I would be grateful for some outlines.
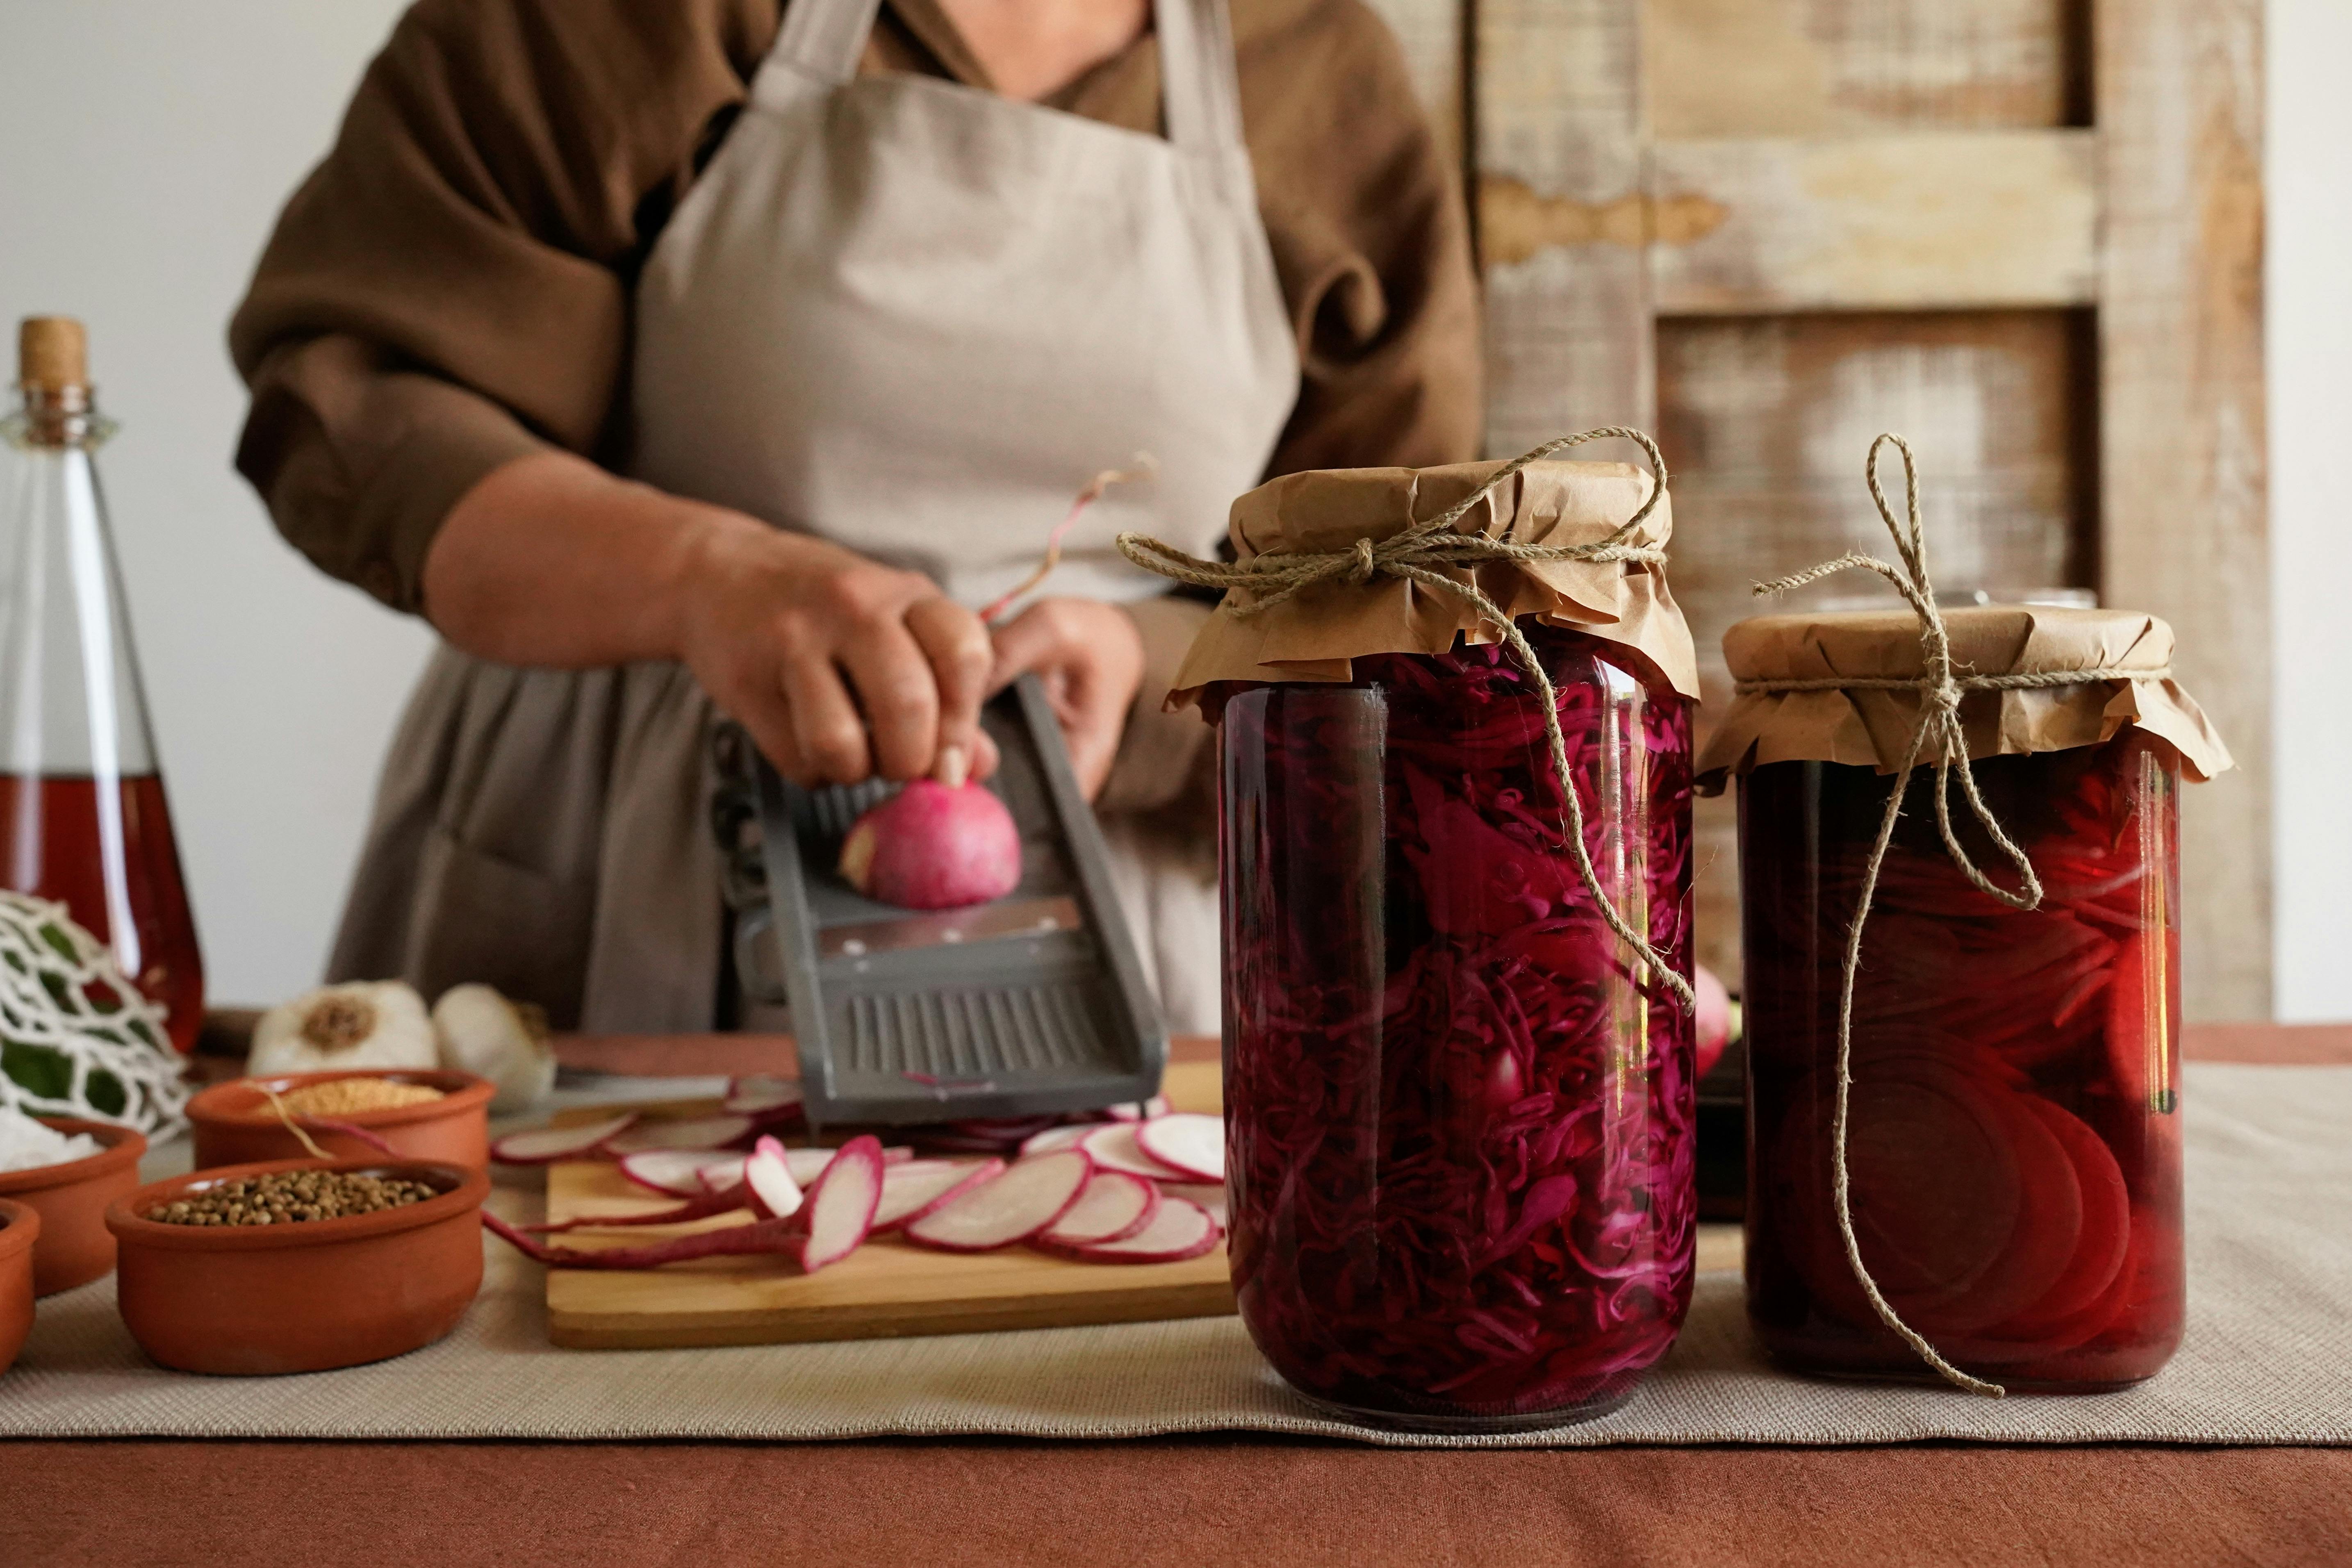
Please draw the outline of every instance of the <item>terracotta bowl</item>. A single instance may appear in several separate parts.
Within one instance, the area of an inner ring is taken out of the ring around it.
[[[199,1169],[270,1161],[311,1159],[310,1152],[284,1125],[257,1085],[266,1083],[278,1095],[308,1085],[351,1078],[377,1078],[443,1089],[443,1099],[408,1106],[348,1113],[333,1118],[377,1135],[401,1157],[483,1168],[488,1160],[488,1107],[496,1087],[478,1075],[451,1070],[359,1070],[274,1075],[237,1079],[203,1090],[191,1100],[187,1112],[193,1126],[194,1164]],[[382,1159],[388,1156],[352,1136],[306,1126],[311,1138],[331,1159]]]
[[[33,1274],[36,1295],[50,1295],[101,1277],[115,1266],[116,1244],[104,1221],[108,1205],[139,1185],[137,1164],[148,1148],[146,1138],[133,1130],[85,1120],[44,1117],[37,1119],[63,1134],[88,1132],[104,1145],[100,1153],[81,1160],[0,1174],[0,1196],[27,1205],[41,1215],[39,1239],[34,1249]]]
[[[432,1343],[457,1325],[479,1289],[484,1268],[478,1211],[490,1188],[485,1170],[447,1163],[377,1159],[371,1161],[279,1161],[211,1169],[141,1188],[110,1206],[105,1221],[121,1243],[117,1299],[124,1321],[147,1354],[168,1368],[244,1376],[321,1371],[382,1360]],[[238,1177],[304,1169],[328,1169],[421,1180],[441,1189],[440,1195],[415,1204],[341,1218],[264,1226],[187,1226],[142,1217],[154,1207]]]
[[[26,1205],[0,1200],[0,1374],[5,1374],[25,1342],[34,1321],[33,1253],[42,1227],[39,1214]]]

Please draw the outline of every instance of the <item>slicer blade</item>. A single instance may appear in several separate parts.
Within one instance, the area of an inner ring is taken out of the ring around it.
[[[863,898],[835,870],[841,839],[856,818],[898,787],[884,781],[804,792],[752,756],[767,903],[738,915],[738,975],[752,999],[789,1004],[812,1122],[900,1124],[1076,1110],[1146,1099],[1159,1090],[1168,1037],[1114,892],[1103,837],[1072,775],[1059,728],[1039,682],[1026,676],[984,708],[982,719],[1003,758],[990,786],[1003,799],[1023,836],[1024,879],[1005,899],[951,911],[910,911]]]

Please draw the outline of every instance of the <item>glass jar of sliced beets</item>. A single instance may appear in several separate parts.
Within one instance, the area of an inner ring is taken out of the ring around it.
[[[1458,646],[1449,653],[1358,657],[1346,684],[1220,685],[1204,696],[1222,733],[1221,836],[1232,1262],[1240,1311],[1258,1347],[1294,1387],[1358,1420],[1444,1430],[1503,1430],[1587,1418],[1618,1405],[1673,1341],[1689,1303],[1695,1238],[1693,1019],[1602,920],[1569,849],[1539,695],[1506,646]],[[1691,973],[1690,703],[1620,646],[1578,631],[1522,623],[1554,687],[1591,864],[1604,894],[1683,977]]]
[[[1847,1161],[1852,1223],[1863,1261],[1889,1305],[1954,1366],[2011,1389],[2095,1391],[2147,1379],[2173,1353],[2183,1321],[2178,800],[2181,757],[2170,745],[2129,727],[2104,744],[1974,761],[1975,783],[1995,818],[2034,865],[2044,896],[2032,910],[2009,908],[1971,885],[1938,837],[1931,769],[1915,773],[1876,882],[1853,989]],[[1750,1317],[1765,1346],[1786,1365],[1827,1373],[1932,1376],[1919,1357],[1880,1320],[1852,1268],[1832,1201],[1835,1061],[1845,936],[1893,782],[1874,766],[1792,760],[1757,767],[1740,781],[1739,826],[1751,1132],[1747,1275]],[[1980,867],[2000,867],[2001,854],[1973,815],[1954,813],[1963,847]]]

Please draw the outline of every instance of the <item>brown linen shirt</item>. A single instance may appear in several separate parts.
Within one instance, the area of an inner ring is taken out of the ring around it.
[[[556,447],[616,463],[626,455],[627,355],[634,281],[669,214],[731,124],[780,23],[778,0],[420,0],[366,72],[333,149],[289,202],[229,331],[233,353],[253,393],[236,465],[263,494],[282,533],[323,570],[403,610],[421,610],[423,563],[438,524],[466,489],[506,460]],[[1481,416],[1475,295],[1458,179],[1437,150],[1391,36],[1360,0],[1232,0],[1245,127],[1264,216],[1303,363],[1298,400],[1268,470],[1440,463],[1475,457]],[[1136,607],[1148,654],[1145,682],[1105,804],[1133,810],[1165,805],[1186,783],[1203,727],[1189,715],[1160,717],[1158,703],[1205,606],[1168,599]],[[934,0],[887,0],[861,68],[934,74],[985,89],[988,79]],[[1160,129],[1157,42],[1149,36],[1055,95],[1051,106],[1130,129]]]

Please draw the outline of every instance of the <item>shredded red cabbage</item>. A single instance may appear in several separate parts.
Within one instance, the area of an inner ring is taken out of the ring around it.
[[[2128,731],[2104,746],[1976,761],[1974,774],[1997,819],[2033,861],[2046,895],[2036,910],[2010,910],[1969,885],[1945,850],[1933,820],[1932,772],[1916,778],[1873,900],[1854,993],[1849,1160],[1853,1215],[1865,1265],[1897,1312],[1957,1365],[2018,1385],[2101,1388],[2151,1375],[2177,1345],[2184,1306],[2178,1096],[2177,760],[2168,748]],[[1837,1007],[1844,939],[1891,782],[1868,767],[1786,762],[1759,768],[1742,783],[1741,844],[1752,1118],[1748,1309],[1768,1348],[1808,1369],[1917,1374],[1918,1359],[1880,1322],[1851,1274],[1831,1194]],[[1964,846],[2005,885],[2015,877],[1975,820],[1954,811]]]
[[[1276,1369],[1302,1392],[1363,1414],[1475,1422],[1594,1412],[1620,1401],[1671,1343],[1688,1304],[1694,1243],[1693,1021],[1604,927],[1565,847],[1560,799],[1530,680],[1501,647],[1467,647],[1445,655],[1359,658],[1349,685],[1226,686],[1209,694],[1222,728],[1226,1074],[1234,1276],[1245,1324]],[[1614,646],[1571,631],[1528,627],[1554,684],[1593,860],[1611,896],[1686,978],[1690,972],[1690,705]]]

